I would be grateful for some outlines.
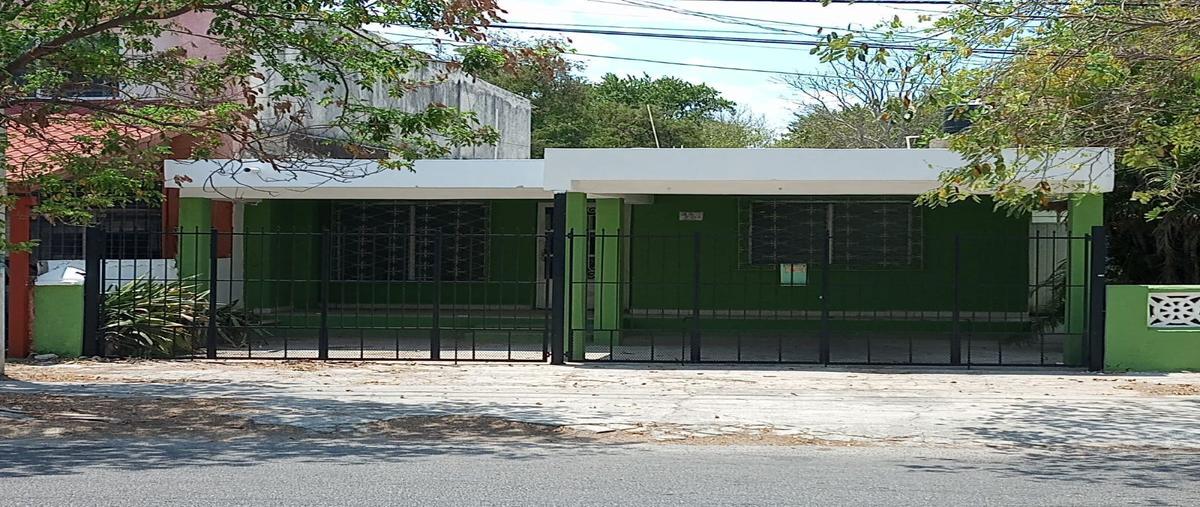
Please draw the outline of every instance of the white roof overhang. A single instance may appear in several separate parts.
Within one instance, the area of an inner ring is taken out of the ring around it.
[[[295,161],[278,169],[265,162],[247,160],[166,161],[164,169],[166,188],[179,188],[181,197],[205,197],[217,199],[535,199],[551,198],[553,194],[543,188],[543,165],[541,160],[417,160],[412,171],[382,168],[378,162],[369,160],[313,160]]]
[[[915,195],[938,187],[941,172],[966,166],[964,159],[953,151],[941,149],[546,149],[546,189],[600,194],[803,195]],[[1020,168],[1026,182],[1046,181],[1062,192],[1108,192],[1113,186],[1113,155],[1109,148],[1074,148],[1056,153],[1053,157],[1037,160],[1023,155],[1017,150],[1004,150],[1005,160]]]
[[[658,194],[737,195],[915,195],[938,187],[941,173],[967,164],[955,151],[933,149],[547,149],[545,160],[419,160],[412,171],[385,169],[370,160],[303,160],[279,169],[263,162],[246,160],[167,161],[165,165],[166,187],[180,189],[181,196],[238,199],[548,199],[556,192],[577,192],[608,196],[646,196]],[[1114,156],[1110,148],[1073,148],[1044,159],[1033,159],[1016,150],[1004,150],[1005,161],[1022,172],[1025,183],[1047,182],[1058,192],[1107,192],[1113,189]]]

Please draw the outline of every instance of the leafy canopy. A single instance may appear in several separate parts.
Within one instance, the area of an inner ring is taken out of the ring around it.
[[[675,77],[623,76],[608,73],[595,83],[582,76],[582,66],[563,57],[571,49],[557,40],[536,40],[532,41],[503,41],[506,47],[523,56],[523,63],[498,69],[484,74],[489,81],[529,98],[533,107],[532,124],[533,157],[541,157],[547,147],[613,148],[618,147],[742,147],[766,145],[772,137],[762,120],[738,109],[737,105],[711,86],[693,83]]]
[[[264,160],[281,167],[303,154],[288,152],[284,136],[299,129],[326,131],[348,147],[366,148],[393,155],[387,164],[404,168],[412,159],[444,156],[452,146],[496,142],[496,132],[479,124],[472,115],[440,104],[409,113],[371,102],[371,95],[398,97],[429,83],[415,78],[414,70],[438,63],[421,53],[370,34],[367,28],[410,27],[441,32],[446,38],[471,43],[483,41],[483,30],[500,12],[494,0],[16,0],[0,3],[0,121],[8,136],[0,136],[0,148],[7,148],[7,137],[42,141],[43,154],[5,162],[6,169],[41,194],[39,213],[76,222],[89,220],[92,210],[156,197],[161,184],[152,163],[167,154],[163,140],[184,136],[194,141],[193,158],[206,158],[220,153]],[[506,55],[484,48],[440,68],[443,73],[461,68],[470,73],[504,60]],[[71,122],[82,123],[80,135],[55,138],[54,129]],[[309,113],[318,107],[337,111],[315,126]]]

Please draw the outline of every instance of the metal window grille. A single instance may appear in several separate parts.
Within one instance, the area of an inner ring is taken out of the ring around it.
[[[439,234],[442,240],[440,271],[443,280],[460,281],[481,281],[487,279],[488,232],[490,228],[490,208],[486,203],[464,202],[390,202],[337,202],[333,206],[334,249],[332,263],[335,277],[342,280],[370,280],[387,281],[430,280],[434,278],[435,246]]]
[[[97,225],[107,232],[105,259],[153,259],[162,258],[162,214],[160,206],[140,204],[104,210],[96,213]],[[42,217],[37,217],[31,223],[31,237],[38,243],[33,252],[34,260],[75,260],[84,259],[84,227],[60,223],[53,223]]]
[[[892,199],[787,199],[751,200],[743,205],[743,257],[750,266],[765,266],[795,263],[819,263],[824,249],[823,242],[829,241],[829,261],[834,264],[858,267],[907,267],[921,264],[923,256],[922,214],[908,200]]]

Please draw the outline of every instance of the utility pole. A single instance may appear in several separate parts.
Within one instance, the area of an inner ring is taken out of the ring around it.
[[[646,107],[649,119],[650,126],[651,126],[656,148],[661,148],[661,147],[654,122],[651,107],[648,103]]]

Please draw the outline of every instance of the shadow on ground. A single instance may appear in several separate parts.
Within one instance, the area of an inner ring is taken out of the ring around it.
[[[347,399],[308,398],[286,393],[276,387],[239,384],[127,384],[80,386],[7,382],[0,385],[0,395],[23,396],[24,403],[43,397],[95,398],[99,402],[127,405],[140,412],[157,400],[183,405],[218,399],[230,402],[229,411],[244,412],[238,417],[200,417],[184,408],[158,417],[151,432],[111,426],[112,422],[70,421],[75,426],[61,438],[0,439],[0,478],[76,473],[84,467],[142,470],[213,466],[247,466],[287,459],[314,461],[351,457],[356,461],[402,461],[443,454],[482,455],[520,461],[567,449],[574,453],[608,453],[628,446],[623,443],[607,441],[602,445],[582,433],[557,429],[555,411],[536,403],[478,403],[444,402],[422,405],[384,403],[347,395]],[[246,414],[260,413],[266,423],[246,425]],[[222,410],[215,405],[204,404],[204,410]],[[133,409],[123,419],[134,420]],[[486,417],[462,417],[463,413]]]

